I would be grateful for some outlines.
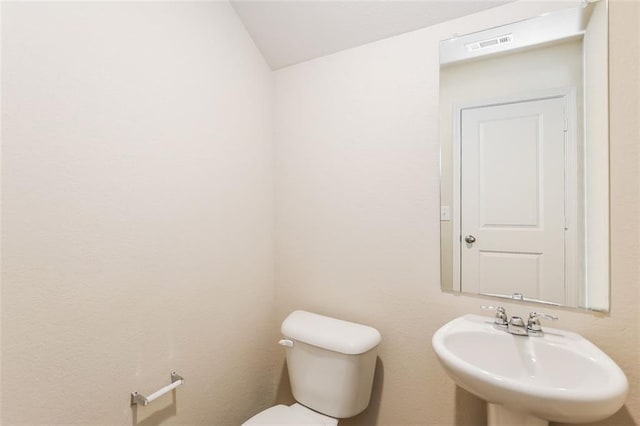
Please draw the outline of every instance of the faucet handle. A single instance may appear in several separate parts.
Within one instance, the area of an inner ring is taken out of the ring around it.
[[[499,312],[504,312],[505,310],[505,308],[501,306],[496,306],[484,305],[480,305],[481,309],[486,310],[495,310]]]
[[[530,335],[537,335],[539,336],[543,334],[539,319],[542,318],[550,320],[556,320],[559,318],[556,316],[543,313],[535,312],[531,312],[529,316],[527,325],[527,329]]]
[[[494,321],[494,325],[502,327],[507,327],[508,323],[508,317],[505,308],[501,306],[493,306],[481,305],[481,309],[488,310],[496,310],[496,315]]]
[[[549,320],[557,320],[560,318],[557,316],[548,314],[537,312],[531,312],[529,316],[529,320],[530,319],[537,317],[542,318]]]

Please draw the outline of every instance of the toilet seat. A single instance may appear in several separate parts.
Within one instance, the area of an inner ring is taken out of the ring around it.
[[[311,410],[297,403],[290,406],[282,405],[277,405],[262,411],[245,422],[242,426],[263,425],[279,426],[284,425],[313,426],[338,426],[338,420],[321,414]]]

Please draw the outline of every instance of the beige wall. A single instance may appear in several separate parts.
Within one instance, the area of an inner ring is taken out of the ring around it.
[[[340,424],[386,425],[483,424],[483,403],[456,388],[440,369],[430,347],[431,334],[446,321],[477,309],[486,299],[439,292],[438,108],[437,41],[463,29],[467,32],[519,19],[552,6],[540,3],[512,5],[350,50],[276,72],[275,133],[277,284],[273,286],[271,154],[271,75],[227,4],[118,2],[114,3],[3,3],[2,326],[3,424],[192,424],[235,425],[271,403],[275,383],[286,401],[286,374],[281,374],[283,353],[271,350],[281,320],[293,309],[307,309],[377,326],[383,335],[372,405],[363,415]],[[604,425],[640,424],[640,291],[640,225],[638,69],[640,6],[619,0],[611,6],[612,310],[609,316],[561,309],[559,326],[582,333],[608,352],[628,374],[632,389],[626,407]],[[129,391],[150,392],[167,383],[169,370],[177,369],[187,380],[174,401],[169,396],[149,407],[130,410]],[[527,313],[533,306],[508,304],[511,313]]]
[[[273,401],[274,376],[273,278],[271,136],[272,74],[228,3],[169,2],[3,3],[3,90],[2,341],[3,399],[2,424],[154,425],[158,423],[235,425]],[[169,383],[169,373],[173,368],[186,378],[186,385],[177,390],[175,405],[169,395],[145,408],[130,409],[130,391],[152,392]]]
[[[276,293],[278,321],[293,309],[307,309],[372,325],[381,330],[380,360],[372,404],[365,414],[340,424],[386,425],[483,424],[483,404],[454,386],[439,366],[430,346],[432,333],[448,320],[465,313],[479,313],[479,305],[488,300],[479,297],[441,293],[439,281],[438,76],[438,41],[455,33],[465,33],[521,19],[553,7],[554,3],[524,1],[300,64],[276,72]],[[614,1],[611,5],[611,48],[612,272],[611,313],[606,315],[566,309],[547,309],[561,317],[556,326],[584,334],[613,357],[627,374],[632,388],[625,407],[612,418],[599,424],[632,425],[640,423],[640,296],[638,260],[640,256],[638,149],[638,40],[639,2]],[[525,314],[534,309],[534,305],[510,303],[505,306],[511,314]]]

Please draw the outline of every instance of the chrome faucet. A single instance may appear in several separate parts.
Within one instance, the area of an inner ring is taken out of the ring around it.
[[[525,336],[528,335],[528,331],[524,321],[522,317],[516,316],[512,316],[510,320],[508,325],[507,332],[517,335],[521,335]]]
[[[526,325],[523,318],[518,316],[513,316],[509,320],[505,309],[500,306],[488,306],[482,305],[481,308],[487,310],[495,310],[496,314],[494,320],[494,326],[495,328],[512,334],[522,336],[527,336],[540,337],[544,335],[543,331],[540,324],[539,318],[542,318],[550,320],[558,320],[557,316],[536,312],[531,312]]]
[[[543,313],[535,312],[531,312],[528,319],[527,328],[528,335],[533,336],[537,336],[539,337],[544,335],[543,331],[540,324],[539,318],[543,318],[549,320],[558,320],[558,316]]]
[[[508,317],[504,308],[500,306],[491,306],[481,305],[481,308],[485,310],[495,310],[496,314],[494,320],[494,327],[500,329],[506,329],[508,325]]]

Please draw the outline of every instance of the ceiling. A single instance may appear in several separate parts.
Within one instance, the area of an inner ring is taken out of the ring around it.
[[[353,47],[443,22],[510,2],[515,0],[383,0],[375,1],[363,0],[321,1],[289,0],[231,0],[231,3],[251,36],[272,69],[277,69]]]

